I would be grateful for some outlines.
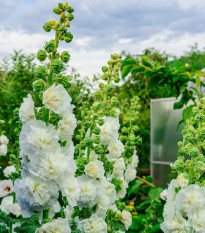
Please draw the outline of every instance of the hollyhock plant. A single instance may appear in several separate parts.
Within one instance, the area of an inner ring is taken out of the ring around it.
[[[178,143],[179,147],[179,155],[172,168],[178,174],[176,179],[172,180],[167,190],[163,191],[161,196],[166,202],[163,215],[164,217],[164,221],[161,225],[162,231],[166,233],[177,232],[197,232],[201,233],[205,232],[204,210],[205,208],[205,184],[204,180],[205,166],[205,162],[204,151],[205,147],[204,143],[205,137],[204,131],[205,113],[205,98],[203,97],[197,105],[197,106],[193,108],[193,117],[187,120],[186,125],[183,131],[183,141]],[[185,160],[185,156],[189,156],[190,159]]]

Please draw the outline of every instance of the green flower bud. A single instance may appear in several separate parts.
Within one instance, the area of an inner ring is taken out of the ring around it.
[[[43,27],[46,32],[50,32],[52,29],[52,24],[51,26],[50,22],[46,23],[45,23]]]
[[[102,118],[98,120],[99,127],[100,125],[101,127],[104,123],[104,118],[103,120]]]
[[[37,79],[39,80],[34,81],[32,85],[33,86],[33,90],[38,93],[40,93],[40,92],[45,90],[45,87],[46,83],[41,79]]]
[[[71,6],[67,6],[66,9],[67,12],[69,13],[73,13],[74,11],[74,10]]]
[[[46,42],[45,47],[44,47],[47,52],[50,53],[54,51],[55,49],[55,47],[54,42],[50,41],[51,42]]]
[[[54,20],[50,20],[49,22],[53,27],[56,23],[56,21]]]
[[[116,96],[115,98],[114,95],[111,99],[111,103],[114,105],[117,105],[118,104],[118,100]]]
[[[40,61],[45,61],[47,56],[46,51],[44,50],[39,50],[37,54],[37,59]]]
[[[62,71],[64,67],[62,61],[57,59],[53,60],[51,63],[51,67],[54,73],[58,74]]]
[[[74,17],[70,12],[67,16],[68,21],[72,21],[74,18]]]
[[[58,29],[59,34],[64,36],[66,34],[67,30],[65,26],[60,26]]]
[[[67,22],[64,23],[65,27],[70,27],[70,22],[65,21]]]
[[[94,95],[95,95],[96,98],[100,98],[101,94],[102,93],[98,90],[99,91],[96,91]]]
[[[84,141],[87,146],[91,146],[93,142],[93,139],[90,137],[86,137],[84,140]]]
[[[46,71],[44,67],[42,66],[38,66],[38,67],[35,71],[35,76],[38,78],[44,78],[46,75]]]
[[[175,161],[175,164],[174,164],[177,170],[183,170],[184,168],[184,164],[183,160],[179,159]]]
[[[59,9],[63,9],[63,5],[64,6],[62,3],[58,3],[58,7]]]
[[[62,9],[60,9],[57,7],[53,9],[53,12],[58,15],[60,15],[62,11],[60,10]]]
[[[198,149],[196,148],[194,148],[189,151],[189,155],[192,157],[196,157],[200,155],[200,153]]]
[[[65,42],[68,43],[72,41],[73,37],[73,35],[69,32],[67,32],[64,37]]]
[[[120,77],[116,75],[114,78],[114,82],[116,83],[119,83],[120,81]]]
[[[105,66],[102,67],[102,72],[105,73],[108,71],[108,68]]]
[[[99,129],[101,128],[96,127],[93,129],[93,133],[97,135],[99,135],[101,130]]]
[[[100,142],[100,137],[99,136],[95,136],[94,139],[93,139],[95,144],[99,144]]]
[[[66,63],[68,62],[70,58],[70,54],[66,51],[65,51],[63,52],[62,52],[61,56],[61,60]]]
[[[16,155],[14,154],[10,154],[10,159],[15,160],[16,160]]]
[[[113,90],[113,86],[112,85],[108,85],[107,88],[106,88],[108,92],[112,92]]]
[[[99,83],[99,88],[102,90],[104,88],[105,84],[103,83]]]
[[[96,146],[94,149],[95,153],[97,154],[101,154],[102,153],[102,149],[101,146]]]

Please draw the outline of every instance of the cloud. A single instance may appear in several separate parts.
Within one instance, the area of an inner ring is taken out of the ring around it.
[[[70,31],[74,34],[74,39],[71,44],[62,46],[67,50],[69,50],[74,54],[71,54],[71,64],[78,68],[81,67],[79,71],[84,74],[100,72],[99,65],[105,64],[107,59],[109,59],[109,54],[113,52],[120,52],[123,50],[133,53],[138,53],[147,47],[155,47],[178,55],[196,42],[202,47],[204,42],[204,37],[205,31],[203,23],[205,20],[205,0],[174,0],[170,1],[164,0],[102,0],[70,0],[70,4],[76,9],[74,13],[75,19],[71,23]],[[52,34],[44,32],[42,27],[45,22],[53,18],[59,18],[53,15],[52,9],[58,4],[58,0],[10,0],[8,1],[0,0],[0,18],[2,22],[0,26],[0,57],[12,52],[12,49],[19,49],[23,48],[27,52],[35,52],[44,46],[44,43],[52,38]]]

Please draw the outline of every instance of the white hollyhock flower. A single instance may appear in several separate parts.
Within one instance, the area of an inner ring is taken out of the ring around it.
[[[100,218],[94,215],[90,217],[90,218],[80,221],[78,225],[79,230],[83,233],[107,233],[107,225],[103,218]]]
[[[185,188],[182,189],[177,193],[176,198],[176,207],[180,210],[185,211],[183,212],[189,213],[193,212],[195,209],[200,208],[200,207],[205,205],[205,188],[201,188],[197,185],[190,185]]]
[[[191,225],[196,232],[205,232],[205,209],[204,207],[198,210],[197,211],[197,212],[191,214],[191,216],[189,220],[190,225]]]
[[[104,169],[103,162],[102,162],[98,160],[94,160],[96,161],[89,162],[85,167],[85,173],[89,176],[95,178],[100,178],[104,177],[105,170]]]
[[[15,203],[11,205],[9,211],[9,212],[18,218],[21,214],[21,209],[18,203]]]
[[[11,165],[13,166],[10,166],[6,167],[3,171],[5,177],[9,178],[9,177],[11,174],[16,172],[16,170],[15,166]]]
[[[119,120],[118,118],[110,117],[104,117],[104,124],[101,126],[99,126],[100,130],[101,130],[99,135],[100,137],[100,141],[102,145],[109,145],[109,144],[114,138],[118,138],[118,131],[120,127]]]
[[[7,145],[5,144],[1,144],[0,147],[0,157],[1,155],[4,156],[7,154]]]
[[[22,172],[22,180],[17,180],[15,181],[14,190],[16,194],[16,197],[21,208],[23,217],[27,217],[31,215],[32,215],[32,210],[38,211],[50,208],[53,205],[57,202],[58,197],[59,193],[58,191],[58,187],[54,182],[47,180],[45,180],[37,176],[33,175],[24,169]]]
[[[121,198],[124,198],[126,196],[127,190],[126,189],[128,188],[128,184],[127,183],[124,179],[123,177],[118,180],[120,180],[120,184],[121,190],[120,189],[117,193],[117,200]]]
[[[0,182],[0,197],[3,197],[7,195],[12,192],[13,192],[13,184],[11,180],[3,180],[1,181]]]
[[[135,168],[137,168],[138,167],[139,159],[137,155],[136,154],[136,150],[135,150],[133,155],[131,159],[131,165]]]
[[[80,189],[80,194],[79,199],[77,202],[77,203],[80,208],[87,207],[92,207],[97,204],[100,200],[101,196],[104,195],[101,182],[89,177],[85,176],[78,176],[77,179],[79,183]]]
[[[7,145],[9,141],[9,140],[5,135],[1,135],[0,138],[1,145],[2,144],[6,144]]]
[[[77,178],[76,178],[73,176],[68,176],[64,177],[64,178],[61,183],[61,187],[63,196],[66,196],[70,205],[75,206],[76,204],[76,202],[79,198],[80,189],[79,184]]]
[[[126,230],[128,230],[132,223],[132,218],[131,213],[125,210],[123,210],[121,214],[121,221],[124,225]]]
[[[9,196],[5,197],[2,199],[0,207],[1,211],[5,212],[7,214],[11,213],[10,212],[10,208],[13,204],[13,196]]]
[[[167,199],[168,190],[166,189],[164,189],[160,194],[161,199],[166,201]]]
[[[22,128],[22,130],[20,134],[20,139],[21,157],[23,153],[23,155],[28,155],[28,157],[31,153],[32,157],[34,153],[40,153],[42,150],[52,148],[59,140],[58,134],[57,130],[55,130],[53,125],[46,126],[46,123],[40,120],[36,120],[29,124],[24,124]]]
[[[58,125],[59,127],[59,138],[62,140],[66,140],[71,139],[71,138],[74,133],[74,131],[77,125],[77,121],[74,114],[73,113],[69,113],[65,115],[64,115],[63,119],[59,121]]]
[[[29,94],[28,93],[28,97],[23,99],[23,102],[20,107],[19,112],[19,116],[22,123],[27,122],[31,120],[35,119],[34,107],[34,103],[31,95]]]
[[[122,154],[124,151],[124,146],[122,142],[116,138],[117,139],[112,140],[109,144],[108,146],[109,154],[107,155],[107,159],[110,161],[114,161],[118,159]]]
[[[182,173],[180,174],[179,174],[176,180],[178,185],[180,186],[178,187],[182,187],[182,188],[187,186],[189,182],[189,180],[184,177],[186,176]]]
[[[45,106],[47,108],[51,110],[57,114],[62,114],[66,112],[71,107],[70,102],[71,104],[71,98],[63,86],[60,84],[57,85],[57,86],[54,84],[46,90],[43,94],[43,103]]]
[[[116,194],[115,185],[107,181],[108,180],[104,177],[102,180],[103,185],[105,192],[105,194],[110,201],[110,204],[113,204],[115,202],[116,198]]]
[[[103,198],[98,202],[96,211],[95,213],[98,217],[103,218],[105,219],[106,217],[106,213],[108,209],[110,206],[110,201],[108,197],[107,196],[103,196],[105,197],[101,197]]]
[[[170,183],[168,188],[167,195],[167,200],[170,201],[174,201],[176,196],[176,192],[175,189],[179,187],[177,183],[176,179],[173,179]]]
[[[165,220],[161,225],[161,230],[165,233],[192,233],[192,231],[191,231],[188,223],[182,216],[178,211],[172,219]]]
[[[168,200],[165,205],[164,207],[163,216],[165,220],[169,219],[173,219],[175,215],[176,211],[175,202],[176,201]]]
[[[47,179],[56,179],[62,176],[64,177],[66,171],[71,171],[75,172],[74,167],[75,169],[75,163],[67,156],[59,149],[61,148],[57,148],[52,151],[49,150],[47,151],[41,156],[40,161],[39,167],[37,173],[38,174],[44,178]]]
[[[115,162],[112,176],[115,178],[118,178],[122,177],[125,169],[125,165],[124,160],[123,158],[120,158]]]
[[[136,168],[135,168],[130,164],[128,164],[125,174],[125,179],[127,183],[128,181],[128,183],[136,178],[136,172],[137,174]]]
[[[71,233],[71,230],[66,219],[60,218],[58,218],[50,222],[45,223],[44,225],[39,228],[36,229],[35,233]]]

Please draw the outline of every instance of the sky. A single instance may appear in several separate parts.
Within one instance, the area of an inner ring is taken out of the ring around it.
[[[105,65],[111,53],[119,53],[123,50],[132,54],[139,54],[146,48],[154,47],[161,51],[165,51],[173,55],[182,55],[184,51],[188,50],[194,43],[198,43],[199,48],[205,47],[205,0],[70,0],[69,3],[75,10],[74,14],[75,18],[71,23],[70,31],[74,34],[74,40],[68,44],[62,43],[63,49],[69,51],[71,55],[70,66],[75,67],[81,75],[92,77],[93,74],[101,72],[101,67]],[[13,53],[13,49],[18,50],[22,49],[26,54],[35,53],[44,46],[45,42],[50,41],[53,37],[53,33],[46,33],[42,27],[44,23],[52,19],[57,19],[52,10],[58,4],[59,0],[0,0],[0,59]]]

